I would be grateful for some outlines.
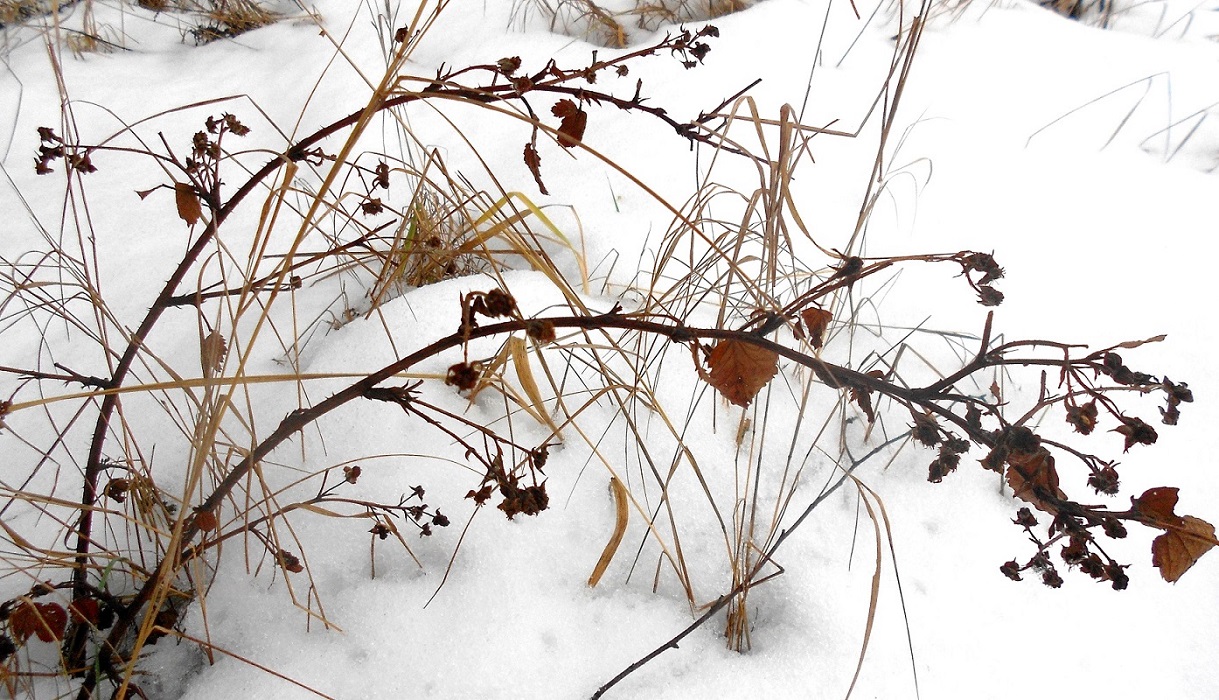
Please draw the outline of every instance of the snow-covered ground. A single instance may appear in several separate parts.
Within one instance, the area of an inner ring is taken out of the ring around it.
[[[995,332],[1102,347],[1167,333],[1167,340],[1128,352],[1131,367],[1188,383],[1197,398],[1153,446],[1119,454],[1114,434],[1092,438],[1122,462],[1123,499],[1153,486],[1181,486],[1180,512],[1219,520],[1219,480],[1212,472],[1219,382],[1212,245],[1219,222],[1219,4],[1173,1],[1117,8],[1108,29],[1064,18],[1029,2],[939,4],[923,35],[890,146],[887,187],[866,226],[868,256],[975,250],[989,252],[1007,269]],[[551,509],[511,521],[464,498],[482,475],[448,439],[382,402],[342,407],[267,459],[273,483],[330,466],[360,464],[364,472],[347,496],[392,501],[418,484],[453,523],[423,540],[402,526],[418,564],[393,540],[375,542],[376,576],[371,576],[368,523],[297,514],[289,518],[309,571],[287,577],[255,548],[227,542],[204,606],[192,605],[180,631],[221,649],[210,665],[194,643],[167,638],[146,652],[137,681],[151,697],[581,698],[691,624],[694,612],[637,517],[599,586],[586,583],[615,521],[606,469],[577,438],[551,452],[546,468]],[[1073,571],[1059,590],[1004,578],[998,565],[1033,551],[1011,519],[1019,503],[970,458],[941,484],[926,483],[927,450],[910,445],[890,465],[870,460],[855,475],[883,500],[893,545],[885,542],[874,625],[853,698],[1219,698],[1219,674],[1210,668],[1219,642],[1219,554],[1205,557],[1175,585],[1163,582],[1149,560],[1152,532],[1137,528],[1106,551],[1130,566],[1131,588],[1118,592]],[[401,27],[415,10],[412,4],[318,0],[313,18],[285,3],[284,20],[233,39],[194,47],[175,16],[97,2],[95,20],[122,50],[57,56],[81,141],[98,140],[145,117],[214,97],[232,100],[159,117],[139,131],[149,148],[182,148],[207,115],[231,111],[254,130],[241,147],[280,149],[272,124],[297,137],[363,106],[385,66],[376,14]],[[750,592],[751,650],[728,651],[718,617],[608,691],[608,698],[842,698],[851,685],[865,633],[875,563],[873,527],[856,488],[845,486],[823,503],[777,555],[785,573]],[[629,77],[595,86],[629,96],[638,77],[650,102],[684,122],[753,82],[758,114],[772,120],[790,103],[810,125],[856,130],[884,78],[900,22],[887,2],[879,8],[808,0],[768,0],[721,19],[704,66],[687,71],[664,55],[632,64]],[[509,191],[522,191],[582,247],[593,273],[586,303],[605,311],[643,279],[671,218],[647,193],[589,154],[542,149],[545,197],[520,158],[528,126],[460,104],[407,110],[412,132],[485,187],[465,135]],[[87,190],[99,282],[120,325],[137,325],[188,243],[168,192],[134,196],[167,180],[146,157],[97,154]],[[59,231],[64,180],[32,173],[40,126],[60,127],[60,97],[41,35],[9,27],[0,72],[1,253],[9,263],[43,244],[32,218]],[[557,32],[528,2],[453,0],[412,57],[413,75],[518,56],[533,70],[549,59],[575,66],[616,52]],[[312,335],[300,358],[302,373],[366,373],[457,329],[460,294],[491,287],[485,275],[412,289],[374,315]],[[661,123],[606,106],[590,110],[586,142],[679,207],[691,196],[706,162]],[[845,248],[864,194],[876,138],[865,129],[859,140],[817,135],[796,177],[800,210],[823,247]],[[660,374],[660,389],[730,515],[734,472],[750,457],[735,448],[741,409],[707,397],[683,419],[701,383],[678,351]],[[978,335],[986,313],[949,267],[914,266],[877,294],[879,317],[897,340],[908,326]],[[695,481],[682,472],[671,498],[689,528],[684,550],[700,605],[731,588],[722,540]],[[17,489],[71,414],[30,410],[9,416],[0,438],[0,484]],[[175,489],[188,442],[150,397],[132,396],[126,412],[141,415],[145,454]],[[346,382],[330,379],[255,388],[257,432],[266,434],[291,409],[323,398]],[[167,366],[198,376],[199,333],[191,313],[171,311],[154,344]],[[787,463],[787,431],[798,430],[793,403],[771,396],[751,429],[772,431],[760,468],[777,479]],[[605,406],[593,406],[583,422],[614,469],[642,478],[623,426]],[[102,359],[60,323],[44,332],[54,360],[85,374],[106,374]],[[527,315],[562,301],[544,277],[517,261],[504,278]],[[79,498],[78,464],[58,453],[32,482],[65,499]],[[29,325],[5,323],[0,365],[28,367],[41,342]],[[428,399],[504,430],[503,403],[482,397],[470,406],[437,382]],[[339,277],[299,291],[300,323],[337,312]],[[835,472],[828,456],[807,457],[791,515],[803,510]],[[909,343],[938,367],[953,357],[939,335],[915,332]],[[713,172],[746,192],[758,185],[751,166],[724,161]],[[62,531],[15,507],[5,523],[21,533]],[[538,445],[548,432],[519,416],[510,425],[518,444]],[[286,372],[282,352],[248,357],[251,375]],[[13,659],[54,667],[53,645],[33,641]],[[56,450],[86,449],[92,408]],[[372,127],[362,147],[392,152],[395,137],[382,125]],[[656,454],[674,459],[658,418],[644,417]],[[12,573],[0,582],[0,600],[27,592],[33,579]],[[1037,373],[1013,377],[1012,396],[1037,396]],[[260,215],[255,204],[228,225],[254,229]],[[39,698],[67,690],[66,681],[38,683]],[[849,431],[857,455],[880,442]],[[419,371],[442,373],[457,355],[433,361]],[[329,630],[294,603],[286,582],[301,604],[335,625]],[[17,376],[3,374],[0,397],[18,390]],[[660,38],[639,32],[627,51]]]

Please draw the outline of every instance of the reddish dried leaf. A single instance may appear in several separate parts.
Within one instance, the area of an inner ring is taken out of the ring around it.
[[[214,512],[210,510],[200,510],[195,513],[194,525],[201,531],[208,532],[215,530],[218,526],[218,521]]]
[[[1199,558],[1213,547],[1216,543],[1214,527],[1205,521],[1191,516],[1185,516],[1180,519],[1180,524],[1172,527],[1153,541],[1152,548],[1152,564],[1159,568],[1162,576],[1167,582],[1175,582],[1197,562]]]
[[[178,215],[190,226],[194,226],[202,216],[202,211],[199,199],[193,187],[187,183],[175,183],[174,188]]]
[[[551,109],[552,114],[561,118],[566,118],[576,113],[580,110],[575,103],[569,99],[564,99],[557,102]]]
[[[814,348],[822,348],[824,341],[824,335],[832,316],[831,312],[818,308],[810,308],[801,312],[801,317],[807,330],[809,341]]]
[[[560,134],[558,138],[560,145],[566,148],[572,148],[579,144],[583,137],[587,123],[587,113],[578,107],[573,101],[565,99],[555,104],[551,110],[554,115],[562,119],[558,130]]]
[[[1015,496],[1031,504],[1046,513],[1055,514],[1058,509],[1043,499],[1047,497],[1065,499],[1066,495],[1059,487],[1059,478],[1056,471],[1054,458],[1045,449],[1039,449],[1037,452],[1019,457],[1010,454],[1008,460],[1007,481]]]
[[[97,626],[100,615],[100,607],[98,601],[92,598],[87,598],[72,603],[69,607],[69,611],[71,619],[75,624],[87,624],[91,626]]]
[[[13,611],[9,618],[9,629],[19,641],[24,642],[32,635],[45,642],[63,640],[68,618],[63,606],[53,603],[32,603],[26,602]]]
[[[1174,510],[1178,500],[1179,489],[1174,487],[1157,487],[1146,490],[1140,497],[1131,499],[1133,509],[1148,520],[1148,524],[1155,524],[1165,527],[1171,527],[1177,525],[1181,522],[1181,518],[1175,514]]]
[[[549,194],[547,189],[542,180],[540,172],[541,162],[540,156],[537,151],[533,143],[530,142],[525,145],[523,157],[525,163],[529,169],[539,187],[540,192],[545,195]]]
[[[737,339],[727,339],[718,342],[709,355],[707,363],[711,370],[707,378],[710,384],[732,403],[743,407],[747,406],[757,394],[777,373],[778,355],[772,351]]]
[[[869,425],[875,423],[876,418],[869,392],[865,389],[852,387],[850,390],[851,399],[856,402],[860,409],[867,417]]]

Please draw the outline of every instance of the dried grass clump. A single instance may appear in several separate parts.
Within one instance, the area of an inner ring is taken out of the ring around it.
[[[759,0],[629,0],[625,2],[598,0],[517,0],[517,14],[522,17],[530,12],[537,12],[547,19],[552,31],[558,31],[612,48],[623,48],[635,42],[634,35],[643,32],[653,32],[663,25],[710,20],[746,9]]]

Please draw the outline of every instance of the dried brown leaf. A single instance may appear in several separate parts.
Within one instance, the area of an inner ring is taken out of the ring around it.
[[[711,371],[705,379],[733,404],[746,407],[763,387],[774,377],[778,369],[778,356],[775,352],[741,340],[727,339],[717,342],[706,361]]]
[[[1007,483],[1012,489],[1015,496],[1033,505],[1044,512],[1052,514],[1057,513],[1057,508],[1044,499],[1050,498],[1065,499],[1066,495],[1059,487],[1059,480],[1053,456],[1046,449],[1038,449],[1036,452],[1018,457],[1014,454],[1008,456]]]
[[[68,618],[67,613],[62,606],[54,603],[39,603],[25,602],[17,607],[9,617],[9,628],[14,637],[23,643],[32,635],[45,642],[63,640]]]
[[[1216,543],[1214,527],[1205,521],[1192,516],[1183,516],[1179,525],[1173,526],[1152,542],[1152,564],[1160,569],[1161,576],[1168,582],[1175,582],[1197,562],[1199,558],[1213,547]]]
[[[573,148],[581,142],[587,125],[587,113],[570,100],[564,99],[555,104],[551,110],[554,115],[561,118],[558,138],[560,145],[566,148]]]
[[[189,183],[175,183],[174,187],[177,210],[179,216],[192,228],[202,217],[202,210],[198,195]]]
[[[1181,522],[1181,517],[1175,514],[1174,510],[1178,500],[1179,489],[1175,487],[1156,487],[1147,490],[1137,498],[1132,498],[1132,506],[1134,510],[1145,518],[1148,523],[1163,527],[1171,527],[1177,525]]]
[[[210,378],[220,372],[227,352],[227,343],[223,335],[217,331],[213,331],[201,340],[201,364],[204,378]]]
[[[524,161],[534,178],[539,187],[540,192],[545,195],[549,193],[541,177],[540,169],[541,165],[541,159],[533,142],[528,142],[525,146],[523,155]]]
[[[801,312],[801,317],[804,323],[810,343],[813,347],[819,349],[823,346],[825,333],[829,323],[832,319],[831,312],[818,308],[809,308]]]

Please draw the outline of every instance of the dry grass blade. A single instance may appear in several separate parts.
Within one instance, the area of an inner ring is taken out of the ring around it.
[[[610,486],[615,506],[615,525],[612,533],[588,580],[588,587],[596,587],[610,564],[625,534],[629,520],[628,497],[624,485],[615,476],[610,479]]]

